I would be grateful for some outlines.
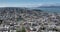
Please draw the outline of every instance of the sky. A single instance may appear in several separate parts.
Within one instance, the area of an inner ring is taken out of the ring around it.
[[[60,0],[0,0],[0,7],[32,7],[43,6],[46,5],[44,6],[55,5],[60,5]]]

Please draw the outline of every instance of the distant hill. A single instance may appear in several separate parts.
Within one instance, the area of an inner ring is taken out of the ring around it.
[[[42,10],[38,9],[31,9],[23,7],[2,7],[4,8],[0,8],[1,15],[2,14],[7,14],[7,13],[12,15],[13,14],[17,13],[15,14],[20,13],[18,14],[23,13],[30,13],[28,14],[33,13],[34,13],[34,11],[38,12],[42,12]]]
[[[40,6],[37,8],[60,8],[60,6]]]

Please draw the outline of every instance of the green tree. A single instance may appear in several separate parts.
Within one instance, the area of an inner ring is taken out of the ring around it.
[[[22,27],[22,29],[16,29],[16,32],[26,32],[25,27]]]
[[[22,28],[22,32],[26,32],[25,28],[23,26]]]
[[[17,28],[16,32],[20,32]]]

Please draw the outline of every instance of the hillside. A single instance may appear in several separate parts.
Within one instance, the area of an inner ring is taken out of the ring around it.
[[[0,8],[0,19],[9,20],[7,19],[11,20],[15,19],[15,16],[17,18],[23,15],[24,13],[24,16],[28,14],[30,15],[34,15],[33,14],[37,16],[36,14],[39,12],[41,12],[41,10],[33,9],[24,8],[20,7],[22,8],[18,7],[2,7],[4,8]]]

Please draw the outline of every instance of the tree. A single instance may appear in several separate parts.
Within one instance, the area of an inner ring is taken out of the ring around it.
[[[25,28],[23,26],[22,28],[22,32],[26,32]]]
[[[22,29],[16,29],[16,32],[26,32],[25,28],[23,26]]]
[[[17,28],[16,32],[20,32]]]

